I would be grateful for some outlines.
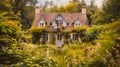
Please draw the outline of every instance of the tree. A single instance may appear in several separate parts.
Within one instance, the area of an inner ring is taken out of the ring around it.
[[[119,2],[120,2],[119,0],[106,0],[105,2],[104,0],[103,8],[102,9],[97,11],[92,17],[94,25],[95,24],[103,24],[110,23],[114,20],[120,18],[120,14],[119,9],[120,11],[120,6]]]
[[[54,1],[46,1],[43,6],[41,6],[41,11],[44,11],[44,12],[50,12],[51,11],[50,9],[54,8],[56,5],[54,5],[54,3],[53,3]],[[49,9],[49,8],[51,8]]]
[[[120,62],[117,60],[120,59],[120,57],[118,55],[120,52],[119,46],[120,48],[119,42],[120,44],[118,37],[120,36],[119,32],[120,34],[120,28],[119,30],[120,26],[119,27],[120,23],[120,19],[116,19],[118,20],[112,21],[113,22],[105,25],[106,26],[105,30],[100,33],[100,35],[99,35],[97,40],[95,40],[95,42],[99,42],[101,44],[97,45],[100,47],[96,48],[97,50],[94,54],[96,53],[95,59],[97,57],[98,58],[102,60],[105,66],[106,65],[108,67],[109,66],[113,67],[111,66],[118,67]],[[100,55],[100,57],[98,57],[96,56]]]
[[[93,17],[99,9],[98,8],[95,4],[94,6],[94,2],[95,1],[91,0],[91,2],[89,6],[87,6],[87,18],[90,26],[92,26],[92,25],[94,21],[95,20],[97,19],[95,18],[93,18]]]
[[[71,0],[74,2],[81,2],[78,0]]]
[[[76,6],[75,2],[72,2],[67,5],[65,7],[64,5],[65,11],[69,13],[70,11],[70,13],[77,12],[78,12],[78,10]]]
[[[12,58],[16,59],[14,55],[10,54],[7,54],[4,50],[3,48],[6,48],[4,47],[8,48],[12,45],[15,44],[19,44],[19,40],[21,35],[21,26],[18,20],[19,18],[18,17],[19,13],[16,13],[16,15],[14,14],[13,9],[12,3],[14,3],[14,1],[12,0],[13,1],[9,0],[3,0],[5,1],[0,1],[0,8],[1,6],[0,11],[0,60],[1,62],[0,63],[7,64],[11,63],[13,60],[10,59]]]
[[[13,10],[14,12],[13,8],[12,3],[14,3],[14,1],[6,0],[4,1],[0,1],[0,21],[11,20],[18,20],[18,17],[19,13],[14,14]]]
[[[12,63],[13,59],[12,61],[11,58],[17,59],[13,56],[15,55],[8,54],[2,49],[5,47],[9,48],[12,44],[19,44],[19,42],[21,34],[21,28],[19,27],[21,27],[18,21],[16,20],[12,20],[5,18],[5,21],[1,20],[3,21],[0,20],[1,21],[0,24],[0,35],[1,33],[0,38],[0,61],[3,61],[1,62],[0,63],[7,64]]]
[[[20,12],[20,14],[19,18],[22,25],[22,30],[25,30],[30,28],[31,26],[32,21],[33,23],[34,15],[34,7],[37,2],[37,0],[15,0],[15,2],[11,5],[13,5],[13,9],[15,14],[19,12]],[[27,5],[28,5],[28,6],[27,7]]]
[[[46,11],[47,13],[47,11],[54,12],[59,12],[60,11],[57,5],[55,5],[53,6]],[[64,10],[64,9],[63,8],[63,10]]]
[[[95,41],[97,39],[97,35],[98,37],[100,33],[105,30],[105,29],[104,25],[96,25],[98,26],[94,25],[88,29],[85,33],[85,36],[83,37],[83,41],[88,42],[94,43],[94,39]]]
[[[120,9],[120,3],[119,5],[120,1],[120,0],[107,0],[103,6],[103,10],[105,11],[106,15],[109,15],[107,19],[106,17],[107,22],[112,22],[112,19],[116,19],[120,18],[120,11],[119,13]]]
[[[53,5],[53,6],[46,10],[46,12],[50,11],[51,12],[61,12],[68,13],[81,12],[81,10],[83,3],[82,3],[78,1],[77,2],[75,1],[71,1],[68,5],[67,3],[64,7],[63,5],[59,7],[57,5]],[[44,9],[41,10],[44,11]]]

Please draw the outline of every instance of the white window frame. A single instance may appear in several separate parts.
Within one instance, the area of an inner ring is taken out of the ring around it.
[[[55,22],[57,26],[63,26],[63,20],[56,20]]]
[[[78,40],[78,35],[77,34],[73,34],[72,36],[72,40]]]
[[[80,20],[78,20],[74,23],[74,27],[81,26],[82,25]]]
[[[62,34],[58,34],[57,36],[57,40],[62,40]]]
[[[48,41],[48,34],[44,34],[44,40],[47,41]]]
[[[45,21],[44,20],[40,20],[38,23],[38,27],[44,27],[45,25]]]

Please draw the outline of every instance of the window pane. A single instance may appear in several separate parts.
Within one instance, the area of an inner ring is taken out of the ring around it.
[[[48,41],[48,34],[44,34],[44,40],[47,41]]]
[[[73,34],[72,40],[73,39],[74,40],[78,40],[78,38],[77,34]]]
[[[58,34],[57,36],[57,40],[62,40],[62,34]]]
[[[63,22],[63,20],[60,20],[60,26],[62,26]]]
[[[56,21],[56,25],[59,26],[59,23],[57,19]]]
[[[78,40],[78,37],[76,33],[75,36],[75,40]]]
[[[59,35],[57,35],[57,40],[59,40]]]
[[[58,26],[62,26],[63,24],[63,20],[56,20],[56,25]]]
[[[60,34],[60,40],[62,40],[62,34]]]

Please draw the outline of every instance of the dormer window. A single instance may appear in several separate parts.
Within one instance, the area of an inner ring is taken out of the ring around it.
[[[74,27],[79,26],[81,26],[81,21],[77,20],[74,24]]]
[[[56,20],[56,25],[58,26],[62,26],[63,24],[63,20]]]
[[[44,20],[40,20],[38,24],[38,27],[42,27],[46,25],[45,24]]]
[[[53,28],[55,29],[60,26],[66,27],[67,25],[66,21],[64,19],[61,15],[58,15],[52,23]]]
[[[80,24],[81,23],[76,23],[76,26],[79,26]]]
[[[44,26],[44,23],[39,23],[39,26]]]

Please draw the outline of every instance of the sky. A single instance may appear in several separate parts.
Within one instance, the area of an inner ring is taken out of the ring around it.
[[[51,0],[54,1],[54,4],[59,5],[57,6],[68,4],[70,0]],[[98,5],[96,6],[101,7],[103,0],[95,0],[95,5]],[[47,1],[52,1],[50,0],[38,0],[39,4],[43,4]],[[91,0],[85,0],[86,4],[89,5]]]

